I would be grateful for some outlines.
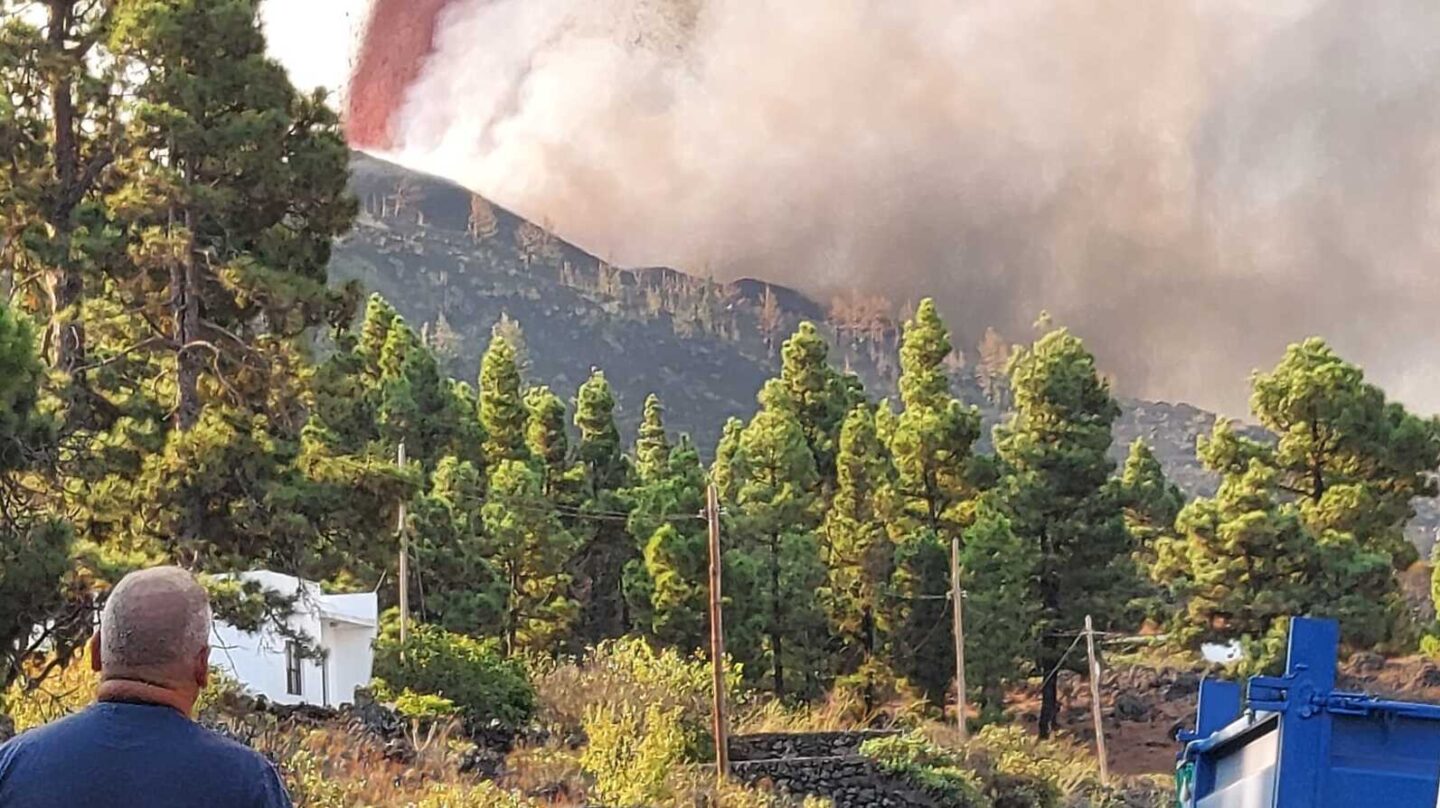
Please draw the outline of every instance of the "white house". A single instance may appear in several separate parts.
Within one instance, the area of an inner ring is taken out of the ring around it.
[[[242,631],[219,620],[215,621],[211,663],[241,683],[250,692],[281,704],[308,704],[331,707],[352,702],[356,688],[368,684],[372,677],[373,644],[378,632],[378,603],[376,593],[342,594],[322,594],[319,584],[267,570],[239,574],[240,579],[258,582],[264,587],[295,599],[295,609],[287,628],[309,639],[320,652],[318,658],[303,658],[295,643],[284,638],[272,625],[256,633]]]

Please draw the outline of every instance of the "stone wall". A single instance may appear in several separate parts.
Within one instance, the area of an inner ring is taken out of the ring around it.
[[[770,733],[735,736],[728,739],[731,761],[751,761],[787,758],[814,758],[857,755],[861,745],[868,740],[894,736],[899,734],[891,731],[874,730],[868,731],[819,732],[815,733]]]
[[[778,733],[732,737],[730,741],[732,775],[748,784],[770,784],[792,795],[813,795],[830,799],[837,808],[951,808],[943,802],[907,780],[884,771],[873,761],[859,754],[859,748],[866,740],[894,735],[890,732],[866,731],[861,732],[804,733],[788,734]]]

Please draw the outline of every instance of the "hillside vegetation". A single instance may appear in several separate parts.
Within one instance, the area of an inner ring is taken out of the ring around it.
[[[625,434],[635,433],[646,397],[655,392],[668,404],[670,427],[692,437],[707,457],[726,419],[749,415],[762,382],[778,367],[780,341],[804,320],[816,322],[832,346],[831,362],[856,373],[876,395],[894,396],[898,370],[898,342],[905,304],[880,298],[842,295],[824,305],[792,289],[755,280],[721,283],[668,268],[620,269],[456,184],[355,153],[351,163],[351,190],[364,204],[354,229],[338,243],[330,267],[332,283],[356,281],[381,294],[424,333],[448,373],[468,381],[477,377],[480,357],[496,327],[523,342],[530,378],[560,391],[576,389],[595,367],[605,368],[616,395],[618,423]],[[1220,482],[1195,456],[1196,441],[1212,432],[1217,415],[1183,403],[1122,399],[1111,455],[1118,463],[1136,438],[1150,445],[1168,477],[1189,496],[1212,495]],[[1015,344],[991,329],[973,346],[957,345],[946,365],[960,399],[980,409],[984,423],[979,445],[989,447],[989,428],[1001,421],[1010,403],[1004,369]],[[1408,533],[1427,558],[1440,525],[1440,503],[1422,499]]]

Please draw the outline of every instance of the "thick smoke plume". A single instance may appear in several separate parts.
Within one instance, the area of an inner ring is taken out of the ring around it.
[[[1440,288],[1440,4],[1429,0],[798,0],[451,0],[437,20],[429,54],[385,126],[404,161],[455,178],[620,264],[668,264],[725,278],[756,275],[821,295],[856,288],[902,301],[929,294],[939,298],[966,347],[990,324],[1020,340],[1042,308],[1088,339],[1130,394],[1188,400],[1243,415],[1247,374],[1276,360],[1286,342],[1323,334],[1394,393],[1427,410],[1440,409],[1440,353],[1435,322]]]

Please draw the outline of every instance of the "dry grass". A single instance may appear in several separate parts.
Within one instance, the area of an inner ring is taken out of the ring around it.
[[[924,722],[933,711],[923,698],[898,696],[886,703],[867,709],[859,693],[849,690],[833,690],[821,701],[806,705],[792,705],[770,697],[761,697],[740,705],[735,712],[733,732],[739,734],[820,732],[853,730],[857,728],[890,729],[914,727]]]

